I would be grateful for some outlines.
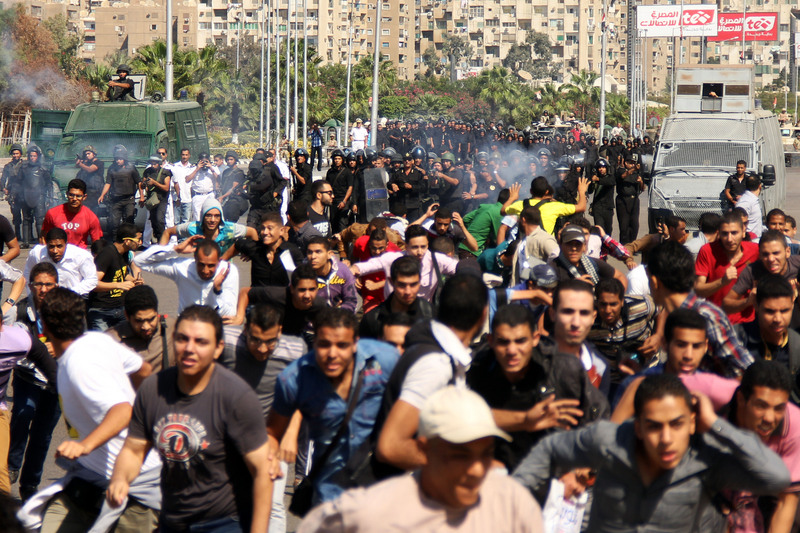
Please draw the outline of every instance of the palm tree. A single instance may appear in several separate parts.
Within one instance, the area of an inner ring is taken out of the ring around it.
[[[115,68],[103,63],[92,63],[83,68],[82,77],[87,80],[90,85],[102,93],[106,91],[108,87],[108,82],[110,78],[115,72]]]
[[[559,114],[569,108],[570,104],[561,88],[553,84],[546,84],[540,88],[538,98],[537,113],[542,114],[545,110],[551,114]]]
[[[158,39],[151,44],[138,49],[137,54],[131,62],[131,66],[138,72],[147,75],[146,91],[151,94],[157,91],[164,92],[165,82],[166,42]]]
[[[257,93],[241,71],[232,73],[223,71],[213,80],[208,90],[207,109],[212,118],[227,119],[230,126],[233,144],[238,142],[238,134],[243,124],[247,130],[254,128],[256,123],[252,122],[252,113],[246,108],[258,105]],[[259,116],[256,111],[255,116]]]
[[[397,84],[397,73],[392,61],[384,59],[382,55],[378,67],[378,76],[379,92],[382,94],[392,93]],[[353,75],[354,79],[358,78],[367,79],[371,87],[373,75],[373,70],[374,60],[372,55],[367,55],[360,60],[353,68]]]
[[[500,109],[505,106],[507,111],[507,103],[514,100],[519,95],[519,84],[515,82],[509,70],[503,67],[497,66],[489,70],[484,70],[480,75],[478,81],[478,86],[482,87],[478,96],[485,101],[491,106],[492,112],[495,116],[500,116]]]
[[[594,86],[595,81],[599,78],[598,74],[586,70],[582,70],[577,74],[573,74],[569,83],[565,84],[562,88],[566,93],[567,98],[573,103],[573,109],[577,111],[580,116],[581,120],[586,120],[587,112],[591,107],[599,104],[600,88]]]
[[[611,93],[607,94],[606,107],[606,124],[615,124],[620,123],[624,125],[629,123],[630,103],[627,97],[628,96]]]

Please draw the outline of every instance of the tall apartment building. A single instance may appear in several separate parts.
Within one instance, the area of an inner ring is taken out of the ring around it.
[[[176,44],[180,47],[201,48],[209,44],[235,44],[236,40],[258,42],[263,30],[285,42],[287,27],[293,36],[305,32],[323,63],[345,63],[351,53],[353,62],[374,53],[377,2],[382,2],[380,49],[395,65],[401,79],[412,79],[426,72],[421,55],[432,46],[441,54],[446,35],[457,35],[469,41],[474,54],[461,60],[456,70],[460,76],[476,75],[482,69],[500,64],[514,44],[524,42],[529,29],[546,34],[552,45],[552,63],[556,68],[556,81],[569,81],[572,74],[584,69],[600,73],[602,0],[275,0],[264,7],[256,0],[227,3],[220,0],[173,0],[173,26]],[[635,39],[635,7],[642,4],[680,4],[680,0],[617,0],[608,14],[607,74],[623,87],[629,84],[633,70],[651,94],[667,88],[674,64],[697,64],[703,59],[724,63],[739,63],[741,43],[705,42],[700,38],[677,40],[674,50],[672,38]],[[82,56],[87,60],[102,60],[106,55],[120,50],[132,55],[141,47],[166,36],[166,12],[164,0],[23,0],[32,15],[45,19],[60,12],[86,37]],[[746,43],[745,60],[756,64],[756,84],[762,86],[774,83],[790,62],[790,10],[797,7],[798,0],[716,0],[720,12],[740,12],[745,1],[749,11],[779,11],[779,35],[776,41]],[[706,3],[711,0],[684,0],[685,5]]]

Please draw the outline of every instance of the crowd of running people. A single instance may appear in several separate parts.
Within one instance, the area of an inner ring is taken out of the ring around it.
[[[105,176],[91,146],[75,164],[84,172],[68,184],[66,202],[49,208],[28,234],[30,248],[23,269],[12,265],[21,250],[12,223],[1,218],[0,277],[11,284],[0,336],[0,393],[13,386],[13,403],[0,405],[0,493],[17,484],[22,508],[6,501],[8,531],[283,532],[290,513],[304,518],[297,531],[794,531],[800,483],[800,383],[800,315],[795,310],[800,259],[794,219],[775,209],[762,220],[758,204],[760,179],[738,170],[726,184],[727,208],[703,215],[694,237],[679,216],[668,217],[655,233],[639,236],[639,197],[648,185],[640,174],[643,155],[653,155],[650,139],[605,140],[578,129],[549,140],[523,130],[440,123],[382,127],[375,147],[330,150],[328,171],[314,177],[311,155],[320,166],[322,151],[297,149],[289,162],[261,149],[245,169],[235,151],[216,157],[182,150],[177,164],[158,152],[140,176],[119,146]],[[10,203],[24,200],[24,175],[32,161],[19,152],[2,174]],[[70,439],[52,444],[65,476],[48,486],[41,481],[52,435],[63,413]],[[177,317],[167,317],[151,284],[154,275],[171,279],[177,287]],[[135,202],[148,211],[147,228],[134,225]],[[109,216],[104,230],[94,211]]]

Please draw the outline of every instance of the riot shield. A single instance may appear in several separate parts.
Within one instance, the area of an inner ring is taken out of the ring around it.
[[[366,214],[366,219],[370,220],[389,210],[388,193],[386,186],[388,179],[388,175],[384,169],[374,168],[363,170],[363,189],[365,192]]]

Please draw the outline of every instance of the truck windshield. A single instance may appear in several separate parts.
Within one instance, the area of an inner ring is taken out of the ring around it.
[[[754,143],[738,142],[670,142],[664,141],[659,144],[656,161],[654,168],[660,169],[673,168],[701,168],[706,167],[735,169],[737,160],[753,161]]]
[[[76,155],[81,155],[84,148],[88,145],[93,146],[96,151],[98,158],[105,160],[112,160],[114,146],[121,144],[127,149],[129,161],[145,160],[150,156],[151,134],[140,134],[88,132],[86,133],[77,133],[63,137],[56,153],[56,161],[65,161],[74,162]]]

